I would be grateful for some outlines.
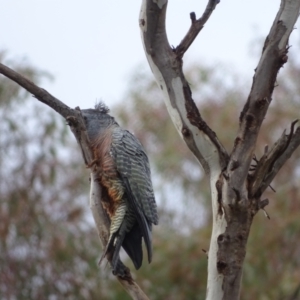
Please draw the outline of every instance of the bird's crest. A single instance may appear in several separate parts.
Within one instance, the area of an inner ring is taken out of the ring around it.
[[[99,102],[95,104],[95,110],[97,110],[102,113],[107,113],[109,112],[109,108],[108,107],[104,102],[100,101]]]

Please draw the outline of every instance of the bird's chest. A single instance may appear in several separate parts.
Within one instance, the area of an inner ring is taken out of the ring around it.
[[[107,152],[99,161],[100,173],[99,177],[101,184],[106,191],[108,196],[104,202],[104,207],[110,215],[114,214],[116,209],[119,205],[124,195],[124,189],[122,181],[119,176],[115,164],[114,159],[111,153]]]
[[[99,171],[99,179],[102,186],[104,190],[105,197],[103,197],[103,205],[106,210],[110,216],[114,214],[116,209],[119,205],[122,200],[124,193],[124,187],[121,179],[118,173],[113,153],[111,147],[111,135],[109,131],[107,133],[99,137],[94,141],[93,146],[93,151],[96,164]]]

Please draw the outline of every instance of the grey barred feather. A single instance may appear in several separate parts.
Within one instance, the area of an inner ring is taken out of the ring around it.
[[[112,151],[116,164],[117,169],[121,175],[127,177],[133,194],[138,201],[140,208],[145,215],[148,221],[156,225],[158,224],[158,217],[155,199],[152,185],[150,168],[148,158],[142,146],[136,137],[129,132],[118,127],[113,130],[112,137]]]
[[[148,158],[143,147],[136,137],[126,130],[122,129],[114,119],[107,112],[110,110],[102,103],[98,103],[94,109],[82,110],[88,133],[93,149],[95,160],[100,169],[99,182],[102,186],[105,197],[102,200],[103,206],[111,220],[110,233],[107,245],[100,261],[106,256],[112,265],[114,274],[123,274],[124,270],[120,262],[119,255],[120,248],[123,247],[133,262],[136,269],[140,268],[143,259],[142,244],[142,237],[146,245],[148,256],[148,261],[151,262],[152,258],[152,243],[151,239],[152,224],[158,224],[158,216],[152,184],[150,168]]]
[[[125,201],[122,201],[119,206],[116,210],[115,215],[111,218],[110,233],[110,237],[111,237],[119,230],[122,223],[124,219],[127,208]],[[114,246],[116,242],[117,241],[114,241]],[[107,242],[110,243],[110,240]]]

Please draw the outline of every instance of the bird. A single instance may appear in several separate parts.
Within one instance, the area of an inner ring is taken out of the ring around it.
[[[100,262],[106,257],[110,262],[114,274],[118,273],[119,252],[122,247],[129,256],[137,270],[141,267],[143,259],[142,240],[143,238],[146,247],[149,264],[152,260],[152,225],[158,225],[158,215],[156,202],[151,179],[151,174],[149,162],[147,155],[142,145],[136,136],[121,127],[109,113],[109,109],[102,101],[96,104],[94,109],[90,109],[82,110],[91,147],[94,156],[93,165],[97,165],[99,172],[98,181],[101,187],[103,195],[101,201],[102,205],[108,216],[110,221],[109,235],[107,244],[101,257]]]

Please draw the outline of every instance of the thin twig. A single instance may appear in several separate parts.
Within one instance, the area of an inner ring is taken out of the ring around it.
[[[295,150],[299,147],[300,143],[300,127],[298,127],[293,135],[289,144],[287,148],[284,152],[276,161],[273,166],[271,171],[267,174],[261,186],[261,192],[263,192],[270,184],[281,168],[285,163],[291,156]]]
[[[221,0],[209,0],[209,1],[203,14],[197,21],[195,12],[190,13],[191,23],[191,25],[186,35],[180,43],[175,49],[175,53],[176,53],[178,57],[183,57],[184,53],[186,52],[197,36],[202,29],[212,13],[216,6],[220,1]]]
[[[49,106],[65,118],[69,116],[76,116],[76,114],[73,109],[72,109],[43,89],[35,85],[34,83],[15,71],[4,65],[0,63],[0,73],[15,82],[21,86],[30,93],[36,98],[40,101]]]
[[[270,220],[270,216],[269,215],[263,207],[262,209],[266,217]]]
[[[127,280],[125,280],[119,277],[117,277],[118,280],[123,287],[131,297],[134,300],[149,300],[149,298],[147,296],[135,281],[133,279],[131,282]]]
[[[276,193],[276,191],[271,185],[271,183],[269,186],[271,190],[275,193]]]
[[[225,169],[229,158],[227,151],[219,140],[216,134],[204,120],[200,114],[192,96],[192,92],[182,70],[182,61],[178,57],[176,50],[172,49],[169,44],[166,31],[166,17],[167,1],[161,1],[143,0],[139,22],[146,55],[159,87],[163,90],[165,95],[164,99],[168,107],[173,107],[169,114],[179,133],[189,148],[198,160],[207,174],[209,174],[213,163],[213,169],[217,168],[214,159],[220,162],[221,170]],[[210,14],[208,8],[202,19],[207,20]],[[211,5],[219,1],[208,1]],[[194,18],[192,15],[192,23]]]

